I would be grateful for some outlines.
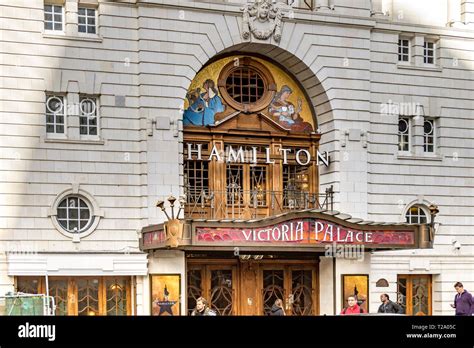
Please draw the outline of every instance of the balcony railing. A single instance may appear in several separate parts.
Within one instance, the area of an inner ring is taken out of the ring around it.
[[[224,191],[197,190],[192,188],[185,190],[186,199],[185,212],[186,217],[191,218],[216,219],[252,219],[272,216],[286,212],[313,209],[333,210],[333,199],[334,193],[331,185],[323,194],[315,194],[304,191],[293,190],[277,191],[268,191],[260,190],[246,191],[236,187],[231,187]]]

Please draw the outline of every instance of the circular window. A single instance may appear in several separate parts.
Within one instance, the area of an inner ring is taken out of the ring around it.
[[[80,100],[80,104],[81,114],[86,116],[90,116],[95,115],[96,105],[95,101],[91,99],[87,98]]]
[[[59,224],[62,228],[68,232],[73,233],[80,233],[88,229],[92,223],[94,218],[91,212],[91,208],[87,201],[77,196],[68,196],[61,201],[58,206],[57,211],[57,220]]]
[[[48,98],[46,105],[47,105],[48,112],[54,114],[58,113],[62,113],[63,105],[62,99],[58,97],[54,96],[56,97],[52,97]]]
[[[403,134],[407,132],[408,130],[408,121],[405,119],[399,119],[399,132]]]
[[[239,104],[250,104],[255,103],[263,97],[265,90],[265,83],[263,77],[255,70],[249,67],[242,67],[234,70],[227,76],[225,87],[229,96]]]
[[[425,120],[424,123],[424,133],[428,135],[432,134],[434,129],[433,124],[434,123],[430,120]]]
[[[238,64],[233,61],[227,64],[221,71],[218,81],[219,92],[227,104],[236,110],[250,113],[262,110],[268,106],[275,95],[276,87],[274,80],[270,72],[264,65],[253,59],[246,57],[238,60]]]

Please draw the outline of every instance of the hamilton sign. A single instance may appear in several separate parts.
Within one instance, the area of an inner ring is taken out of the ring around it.
[[[207,158],[203,158],[202,148],[202,144],[196,144],[196,148],[193,149],[193,144],[187,143],[187,160],[206,160],[210,161],[214,159],[221,162],[236,163],[248,163],[257,164],[260,158],[265,164],[274,164],[275,160],[272,157],[270,147],[265,147],[263,156],[259,153],[260,147],[252,146],[248,147],[244,146],[238,146],[234,147],[230,145],[225,147],[225,151],[220,151],[214,144]],[[308,149],[279,148],[279,153],[283,158],[283,164],[288,164],[288,157],[293,155],[297,163],[302,166],[308,165],[313,159],[313,157]],[[320,162],[327,167],[330,161],[329,154],[326,152],[322,153],[317,150],[314,158],[319,166]]]

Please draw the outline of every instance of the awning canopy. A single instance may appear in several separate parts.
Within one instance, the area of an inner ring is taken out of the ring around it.
[[[88,253],[60,254],[47,253],[43,254],[10,254],[7,256],[8,270],[8,275],[13,276],[94,276],[147,275],[147,254],[143,253],[99,254]]]
[[[156,249],[170,248],[189,249],[202,249],[225,250],[237,247],[253,248],[257,250],[324,251],[327,245],[363,245],[367,251],[376,250],[432,248],[433,240],[433,232],[428,224],[387,223],[368,221],[353,218],[349,215],[340,213],[336,211],[312,210],[302,210],[259,219],[241,220],[223,219],[219,220],[199,219],[171,220],[163,224],[153,225],[143,228],[140,243],[140,249],[144,251]]]

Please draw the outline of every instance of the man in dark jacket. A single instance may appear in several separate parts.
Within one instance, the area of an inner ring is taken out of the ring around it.
[[[380,297],[382,303],[378,309],[378,313],[388,313],[395,314],[395,313],[399,314],[403,314],[403,309],[401,306],[394,302],[389,299],[389,295],[384,293]]]
[[[455,314],[457,316],[470,316],[474,314],[474,303],[472,295],[468,291],[463,288],[463,284],[461,282],[457,282],[454,286],[457,292],[454,300],[454,304],[451,304],[451,307],[456,309]]]

